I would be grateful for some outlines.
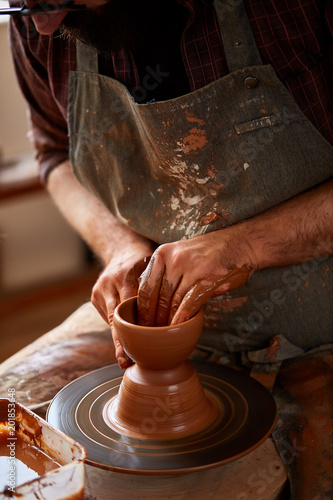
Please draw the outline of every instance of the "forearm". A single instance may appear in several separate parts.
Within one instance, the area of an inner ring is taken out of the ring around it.
[[[333,181],[330,180],[320,186],[298,196],[259,215],[238,224],[235,228],[247,240],[253,251],[253,258],[257,269],[294,264],[333,253]]]
[[[69,223],[74,229],[83,238],[93,251],[105,264],[109,263],[112,258],[119,250],[120,241],[122,249],[132,247],[138,250],[151,246],[153,251],[153,244],[143,237],[134,232],[119,221],[111,214],[103,204],[81,185],[74,175],[69,162],[64,162],[52,171],[48,177],[47,186],[48,191],[60,211]]]

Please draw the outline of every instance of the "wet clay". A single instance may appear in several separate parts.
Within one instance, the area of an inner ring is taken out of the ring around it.
[[[127,436],[142,439],[167,440],[180,438],[198,433],[206,429],[222,415],[223,409],[209,392],[204,390],[194,368],[187,360],[194,348],[201,333],[203,321],[203,312],[199,311],[193,318],[176,326],[146,327],[137,324],[137,305],[136,296],[118,305],[114,315],[114,327],[127,355],[136,363],[126,370],[118,394],[105,405],[103,417],[109,426]]]
[[[208,225],[215,221],[223,218],[219,213],[215,212],[202,216],[199,222],[199,225],[202,226]]]
[[[9,433],[0,429],[0,491],[4,490],[6,486],[11,485],[14,480],[16,487],[61,466],[36,447],[29,444],[19,437],[9,435]]]
[[[211,280],[206,282],[200,281],[194,284],[190,290],[186,294],[182,301],[182,309],[188,312],[188,317],[191,317],[193,311],[197,311],[201,307],[212,297],[240,287],[240,286],[244,285],[253,272],[254,271],[245,266],[240,268],[236,266],[226,275],[215,280]],[[173,316],[174,318],[171,323],[172,324],[177,323],[177,316]],[[219,293],[217,295],[217,289]]]
[[[226,275],[216,279],[212,276],[208,279],[203,279],[195,283],[188,291],[182,300],[181,304],[176,302],[172,303],[170,311],[167,310],[168,304],[168,299],[173,294],[173,289],[166,279],[162,279],[163,277],[161,273],[154,277],[155,283],[161,283],[161,286],[157,286],[153,289],[153,293],[148,294],[144,288],[140,289],[137,300],[138,306],[138,324],[145,326],[163,326],[169,324],[174,325],[178,323],[176,314],[180,305],[182,310],[186,310],[188,320],[212,297],[240,287],[245,283],[254,271],[254,270],[246,266],[239,267],[235,266]],[[149,279],[153,271],[154,257],[153,256],[147,269],[148,274],[145,279]],[[165,302],[165,307],[162,306]]]

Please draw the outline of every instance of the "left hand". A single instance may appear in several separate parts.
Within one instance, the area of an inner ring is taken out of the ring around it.
[[[137,295],[139,277],[148,264],[149,257],[153,251],[152,245],[148,242],[145,246],[141,241],[136,245],[129,248],[125,248],[121,247],[121,251],[114,253],[112,258],[99,277],[92,291],[91,302],[95,307],[107,323],[110,324],[115,350],[116,357],[120,367],[124,369],[129,366],[132,362],[128,357],[119,341],[113,325],[113,317],[115,309],[119,303],[133,296]]]
[[[242,286],[257,267],[254,254],[250,246],[234,226],[228,228],[202,235],[189,240],[183,240],[162,245],[153,253],[149,264],[141,276],[138,295],[139,325],[157,326],[180,323],[194,316],[211,297],[215,297]]]

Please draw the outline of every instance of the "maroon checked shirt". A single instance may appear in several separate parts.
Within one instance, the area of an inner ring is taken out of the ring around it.
[[[252,30],[264,64],[271,64],[305,115],[329,142],[333,142],[333,0],[244,0]],[[20,86],[29,104],[30,116],[30,138],[35,147],[40,167],[40,178],[43,183],[52,169],[68,158],[67,101],[69,71],[76,69],[76,56],[75,41],[63,38],[58,31],[53,36],[40,35],[34,27],[33,21],[27,17],[23,18],[12,16],[10,33],[14,62]],[[182,15],[186,14],[185,23],[177,43],[170,43],[169,60],[179,61],[178,67],[175,62],[171,69],[156,64],[138,54],[119,52],[100,62],[103,74],[115,78],[125,84],[137,102],[147,102],[151,99],[167,99],[201,88],[228,73],[216,14],[211,0],[176,0],[168,0],[181,10]],[[148,96],[142,92],[142,81],[146,67],[170,75],[165,86]]]

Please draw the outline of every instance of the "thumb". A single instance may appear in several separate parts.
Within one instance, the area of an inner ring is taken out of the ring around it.
[[[125,369],[132,364],[132,363],[131,359],[127,356],[118,338],[114,328],[112,324],[111,329],[111,331],[114,345],[116,358],[119,365],[122,369]]]

